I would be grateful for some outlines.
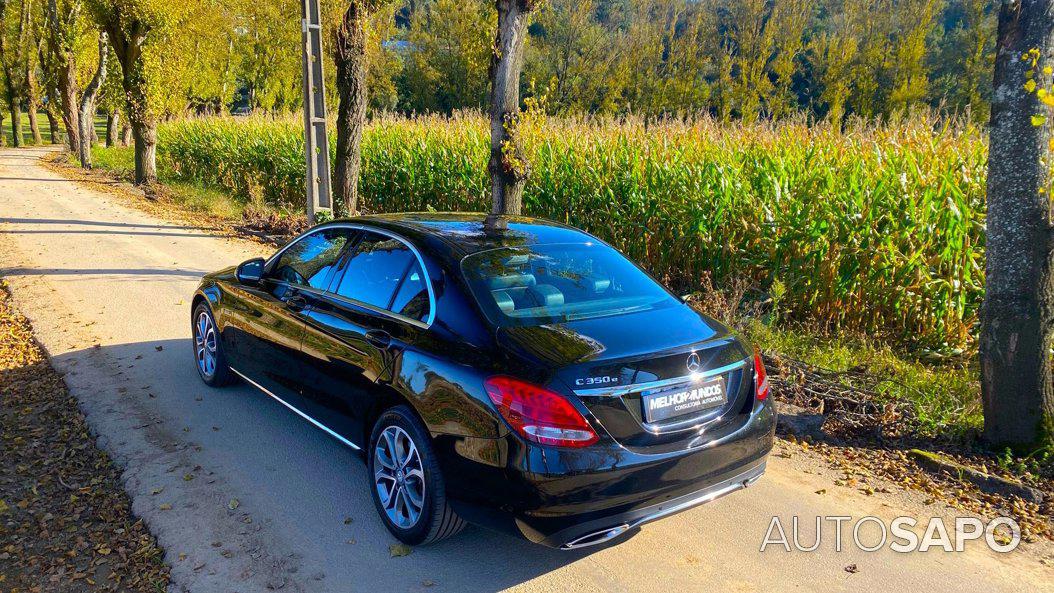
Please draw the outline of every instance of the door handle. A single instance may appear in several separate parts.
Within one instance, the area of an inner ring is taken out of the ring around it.
[[[287,299],[285,303],[286,307],[294,311],[299,311],[307,307],[308,304],[306,299],[302,295],[296,294]]]
[[[366,332],[365,336],[367,342],[376,347],[382,349],[386,349],[390,347],[392,340],[391,336],[387,332],[380,330],[371,330]]]

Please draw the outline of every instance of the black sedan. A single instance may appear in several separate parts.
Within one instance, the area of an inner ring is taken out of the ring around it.
[[[269,258],[252,260],[205,277],[192,300],[193,351],[201,379],[214,387],[242,378],[348,446],[365,453],[375,505],[388,530],[411,546],[433,542],[458,533],[467,521],[521,535],[535,542],[567,549],[608,542],[646,523],[745,487],[761,477],[773,439],[775,415],[765,370],[755,350],[719,323],[696,312],[610,246],[583,231],[538,219],[514,218],[503,232],[484,230],[484,215],[427,213],[363,217],[320,225],[301,235]]]

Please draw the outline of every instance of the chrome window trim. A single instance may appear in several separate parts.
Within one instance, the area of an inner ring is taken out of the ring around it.
[[[407,317],[384,308],[377,307],[368,303],[349,298],[335,293],[327,292],[321,292],[320,296],[338,301],[342,303],[367,309],[371,311],[424,329],[429,329],[430,325],[419,320]]]
[[[337,440],[355,450],[361,450],[361,447],[343,437],[317,420],[298,409],[276,395],[244,374],[232,367],[227,367],[234,373],[264,393],[309,422],[313,425],[322,430]]]
[[[277,281],[299,290],[303,290],[323,296],[332,298],[345,303],[363,307],[372,311],[386,315],[422,328],[427,330],[434,323],[436,312],[436,300],[431,278],[422,256],[415,246],[408,240],[390,231],[366,225],[355,223],[337,223],[322,226],[309,230],[288,243],[268,259],[265,264],[265,270],[269,269],[273,261],[277,260],[288,248],[314,233],[336,228],[344,228],[372,232],[400,241],[413,253],[424,276],[425,284],[428,293],[430,309],[427,321],[421,321],[404,316],[395,312],[325,290],[320,290],[309,286],[293,285],[283,281]]]
[[[748,365],[750,359],[745,359],[721,367],[683,376],[643,383],[637,383],[626,385],[573,390],[576,396],[593,397],[618,397],[631,393],[670,386],[685,383],[693,383],[714,376],[726,373]]]

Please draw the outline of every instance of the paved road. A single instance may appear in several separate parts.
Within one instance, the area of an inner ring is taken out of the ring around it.
[[[265,251],[256,245],[209,235],[189,225],[162,221],[129,206],[128,201],[65,179],[39,165],[40,149],[0,149],[0,270],[105,446],[122,466],[135,513],[143,516],[164,547],[173,572],[173,591],[492,591],[496,590],[565,591],[723,590],[728,591],[1013,591],[1054,590],[1054,572],[1034,559],[1043,551],[997,555],[973,545],[964,553],[864,553],[852,547],[835,553],[832,530],[826,530],[819,551],[786,553],[778,546],[758,552],[772,516],[778,515],[788,527],[793,514],[810,526],[817,516],[928,516],[941,510],[919,505],[909,496],[881,494],[868,498],[834,485],[821,467],[809,459],[772,457],[768,474],[752,489],[651,525],[622,545],[594,551],[559,552],[472,527],[452,540],[396,558],[389,557],[391,539],[378,519],[368,496],[364,465],[356,455],[249,386],[212,390],[200,384],[191,363],[189,343],[189,298],[201,274]],[[855,575],[844,569],[856,563]]]

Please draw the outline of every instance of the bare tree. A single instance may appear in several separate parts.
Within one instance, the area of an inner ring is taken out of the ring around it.
[[[334,204],[339,215],[357,214],[358,208],[358,186],[361,158],[361,140],[365,122],[368,95],[367,82],[368,67],[367,52],[367,26],[369,18],[384,4],[385,0],[350,0],[336,34],[334,53],[337,73],[336,82],[339,99],[337,130]]]
[[[96,101],[99,91],[106,77],[109,46],[106,32],[100,32],[98,36],[98,62],[97,69],[93,77],[85,89],[80,101],[79,114],[80,127],[79,134],[80,138],[79,151],[81,166],[85,169],[92,169],[92,158],[91,149],[94,136],[94,120]]]
[[[1054,66],[1054,0],[1005,0],[1000,8],[990,132],[990,150],[987,189],[986,291],[980,340],[983,408],[985,420],[984,435],[989,442],[1026,448],[1051,443],[1054,438],[1054,379],[1051,351],[1054,328],[1054,235],[1050,196],[1051,130],[1043,114],[1045,109],[1027,80],[1040,75],[1040,87],[1051,86],[1050,66]]]
[[[507,226],[506,216],[521,214],[522,200],[528,172],[527,163],[518,129],[520,109],[520,75],[522,70],[527,29],[531,13],[539,7],[541,0],[496,0],[498,18],[497,29],[490,66],[490,92],[489,103],[491,130],[491,146],[488,170],[491,179],[492,211],[485,222],[488,229],[501,229]]]

